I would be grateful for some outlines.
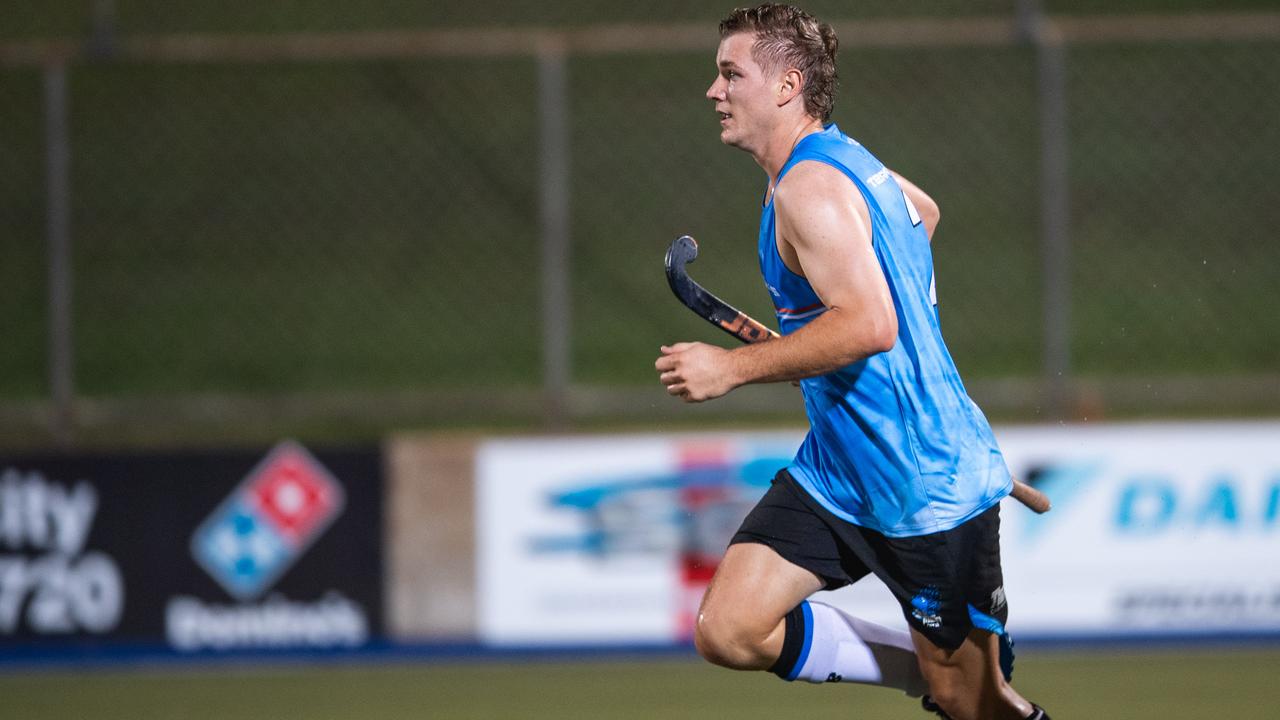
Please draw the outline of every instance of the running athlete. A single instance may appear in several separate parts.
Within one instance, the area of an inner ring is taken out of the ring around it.
[[[1011,491],[1011,477],[985,417],[967,395],[939,332],[929,240],[939,216],[935,203],[829,122],[834,97],[836,38],[831,28],[794,7],[769,4],[734,12],[720,24],[716,79],[706,93],[719,116],[722,142],[750,153],[768,176],[758,240],[759,262],[780,323],[781,339],[728,350],[697,342],[664,346],[655,366],[669,393],[691,403],[711,400],[747,383],[799,381],[811,427],[792,464],[782,470],[732,540],[701,605],[694,635],[699,653],[710,662],[734,669],[771,671],[787,680],[860,682],[894,687],[921,698],[925,709],[956,720],[1047,720],[1045,713],[1008,685],[1012,656],[1003,624],[1007,614],[999,556],[999,501]],[[910,631],[879,627],[807,598],[817,591],[846,585],[873,573],[887,585],[902,607]]]

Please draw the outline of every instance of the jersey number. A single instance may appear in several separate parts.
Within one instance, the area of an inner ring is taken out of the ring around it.
[[[908,212],[909,217],[914,228],[922,223],[922,219],[918,211],[910,199],[906,194],[905,191],[902,191],[903,198]]]
[[[902,191],[903,199],[908,212],[909,217],[914,228],[922,224],[922,219],[918,211],[906,193]],[[930,301],[933,306],[937,307],[936,284],[936,277],[931,275],[930,288]]]

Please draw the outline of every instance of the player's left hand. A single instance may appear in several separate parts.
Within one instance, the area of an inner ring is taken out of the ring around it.
[[[655,361],[655,368],[660,374],[660,380],[666,387],[668,393],[690,403],[701,402],[722,396],[736,387],[729,371],[730,361],[730,351],[700,342],[689,343],[683,342],[660,347],[662,355]]]

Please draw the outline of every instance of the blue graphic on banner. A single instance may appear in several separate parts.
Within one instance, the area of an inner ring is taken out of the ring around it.
[[[281,536],[262,515],[242,501],[226,504],[200,528],[193,539],[193,549],[197,559],[234,597],[254,596],[276,576],[293,557]]]
[[[585,527],[577,532],[531,538],[531,549],[538,553],[576,552],[602,557],[629,554],[659,554],[673,551],[719,553],[750,508],[766,490],[777,471],[791,462],[792,454],[747,453],[744,461],[726,449],[719,453],[696,453],[682,460],[675,472],[660,474],[642,474],[581,479],[573,482],[567,489],[550,494],[546,500],[552,507],[575,511],[585,519]]]
[[[1100,460],[1048,463],[1025,472],[1029,482],[1052,498],[1053,511],[1044,515],[1030,516],[1023,520],[1021,533],[1024,543],[1037,540],[1080,499],[1093,489],[1114,488],[1114,510],[1111,516],[1112,532],[1129,537],[1147,537],[1170,531],[1272,531],[1280,529],[1280,477],[1274,477],[1259,490],[1237,473],[1220,472],[1205,476],[1191,489],[1170,472],[1132,472],[1116,477],[1103,472],[1107,464]]]
[[[1024,473],[1028,483],[1051,498],[1053,509],[1048,513],[1041,515],[1031,515],[1025,519],[1022,530],[1023,542],[1030,542],[1039,538],[1055,520],[1064,516],[1075,502],[1084,495],[1085,490],[1101,477],[1104,463],[1098,459],[1089,461],[1061,462],[1035,467]]]
[[[1175,529],[1202,531],[1217,530],[1230,532],[1245,531],[1274,531],[1280,527],[1280,477],[1275,478],[1259,490],[1250,488],[1243,478],[1229,473],[1220,473],[1209,477],[1193,492],[1181,487],[1172,477],[1157,474],[1132,476],[1126,480],[1119,491],[1114,519],[1116,532],[1134,536],[1148,536]]]

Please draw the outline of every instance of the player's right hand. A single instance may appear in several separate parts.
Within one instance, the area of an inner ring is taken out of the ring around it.
[[[728,370],[730,351],[703,343],[681,343],[660,347],[662,355],[655,361],[655,368],[660,374],[660,380],[666,387],[668,393],[690,403],[702,402],[722,396],[736,387]]]

